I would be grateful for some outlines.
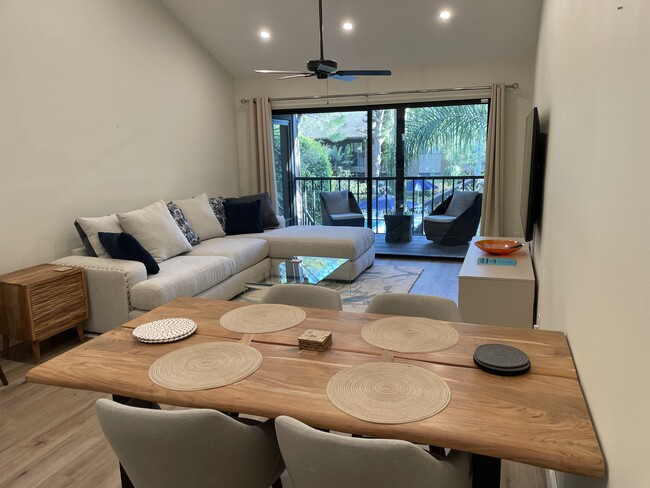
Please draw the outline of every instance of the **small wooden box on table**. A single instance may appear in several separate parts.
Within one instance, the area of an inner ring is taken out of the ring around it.
[[[40,362],[40,351],[39,342],[69,328],[76,327],[81,342],[83,342],[82,322],[88,318],[88,307],[84,269],[48,264],[42,264],[0,276],[0,333],[3,337],[3,356],[8,359],[10,339],[30,341],[36,362]]]

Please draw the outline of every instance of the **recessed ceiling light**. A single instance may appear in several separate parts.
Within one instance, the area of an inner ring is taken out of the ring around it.
[[[439,16],[442,20],[446,20],[450,19],[451,15],[451,12],[447,10],[444,10],[440,12]]]
[[[262,39],[266,40],[270,39],[271,35],[270,32],[266,31],[267,30],[264,30],[260,31],[259,35]]]
[[[347,31],[349,31],[353,30],[353,24],[350,22],[345,22],[342,24],[342,28]]]

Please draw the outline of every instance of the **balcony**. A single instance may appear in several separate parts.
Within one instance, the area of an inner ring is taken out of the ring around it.
[[[385,234],[384,213],[397,211],[397,178],[380,176],[371,178],[359,177],[295,177],[296,198],[294,222],[300,225],[321,225],[321,213],[319,195],[320,191],[332,191],[349,190],[354,194],[362,209],[367,222],[371,222],[371,227],[376,234]],[[403,208],[413,214],[413,236],[423,236],[422,223],[425,217],[456,189],[482,192],[484,176],[428,176],[404,177]],[[370,182],[373,188],[370,202],[367,198],[367,189]]]

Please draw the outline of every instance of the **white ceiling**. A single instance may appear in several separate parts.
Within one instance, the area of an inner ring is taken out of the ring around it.
[[[535,54],[542,0],[323,0],[325,58],[338,60],[339,69],[390,69],[491,59],[517,59]],[[253,69],[304,70],[309,59],[319,59],[318,29],[318,0],[160,0],[234,77],[254,75]],[[448,22],[441,22],[437,15],[445,7],[454,14]],[[270,41],[262,42],[257,34],[263,27],[273,33]],[[341,25],[344,20],[351,20],[356,28],[351,32],[342,32]]]

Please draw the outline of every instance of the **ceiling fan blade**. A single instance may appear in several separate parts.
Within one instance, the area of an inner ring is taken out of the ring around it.
[[[351,76],[346,74],[344,75],[339,72],[332,74],[329,76],[330,78],[348,82],[356,80],[358,78],[355,76]]]
[[[315,73],[303,73],[299,74],[296,74],[279,77],[278,80],[288,79],[297,78],[304,78],[308,77],[315,76]]]
[[[391,76],[391,70],[340,70],[333,74],[339,75],[360,76]]]
[[[303,71],[294,71],[280,70],[276,70],[260,69],[258,70],[253,70],[257,73],[262,74],[279,74],[283,75],[284,74],[288,75],[293,74],[305,74],[305,72]]]

